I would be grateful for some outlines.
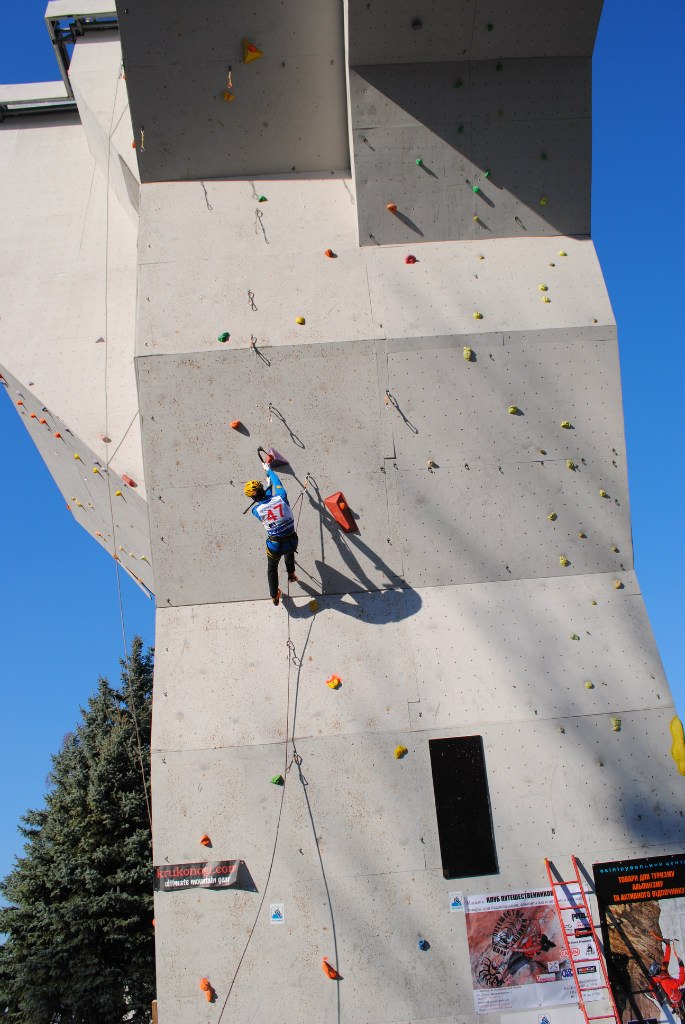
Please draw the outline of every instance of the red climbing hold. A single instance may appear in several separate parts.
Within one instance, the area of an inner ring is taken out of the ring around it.
[[[408,265],[414,264],[417,262],[417,258],[413,255],[407,255],[405,258],[405,264],[410,264]]]
[[[330,496],[324,500],[324,504],[338,524],[347,532],[358,532],[358,527],[353,517],[343,493],[339,491]]]
[[[137,484],[132,478],[125,474],[122,474],[122,479],[124,483],[133,488],[137,487]]]

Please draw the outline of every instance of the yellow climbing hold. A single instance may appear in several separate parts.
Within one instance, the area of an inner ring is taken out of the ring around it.
[[[319,607],[318,603],[315,599],[311,599],[308,604],[310,611],[315,612],[317,611]]]
[[[560,427],[564,429],[571,429],[572,425],[570,421],[566,420],[560,422]]]
[[[670,722],[670,731],[673,741],[671,749],[671,755],[675,762],[681,776],[685,776],[685,735],[682,721],[675,715]]]
[[[477,319],[478,320],[483,319],[483,314],[477,311],[472,314],[473,319]]]
[[[243,63],[248,64],[262,57],[263,55],[263,51],[259,50],[256,46],[245,39],[242,40],[243,54]]]
[[[480,255],[479,254],[478,259],[481,260],[481,261],[485,259],[485,257],[484,255]]]
[[[566,463],[567,468],[571,470],[575,470],[576,466],[573,460],[569,459],[568,459]]]
[[[227,90],[226,89],[223,93],[223,97],[224,101],[229,102],[233,102],[231,101],[235,100],[235,95]]]
[[[76,460],[80,460],[81,457],[80,456],[78,453],[74,453],[74,454],[73,458]]]
[[[608,496],[607,492],[603,489],[600,489],[599,492],[599,496],[603,498],[609,497]]]
[[[122,491],[120,490],[116,490],[115,492],[115,496],[122,496]]]
[[[589,690],[594,689],[594,685],[590,680],[586,680],[584,686],[585,684],[585,688]]]
[[[562,257],[564,257],[568,255],[566,251],[562,249],[562,250],[559,251],[558,255]]]
[[[473,218],[474,222],[479,222],[480,220],[479,216],[478,215],[474,215]]]
[[[473,356],[473,352],[471,347],[464,346],[463,351],[463,357],[465,361],[471,361]]]
[[[622,581],[618,580],[615,580],[613,585],[614,589],[618,590],[623,589],[623,585]]]
[[[401,759],[407,755],[409,749],[402,745],[398,745],[395,749],[394,754],[395,759]]]
[[[565,556],[560,554],[559,558],[559,562],[563,567],[567,567],[570,563],[569,559]]]
[[[92,471],[95,474],[99,474],[99,467],[97,466],[93,466]]]
[[[551,303],[551,299],[547,296],[546,295],[541,297],[541,301],[548,304]]]
[[[619,552],[619,548],[615,545],[612,545],[612,549],[611,547],[612,552],[617,553]]]
[[[586,539],[587,536],[585,532],[581,531],[579,531],[578,536],[581,539]]]
[[[299,325],[304,325],[306,321],[304,317],[300,316],[296,317],[295,322]]]
[[[548,199],[546,196],[542,196],[539,201],[539,205],[545,207],[548,203]]]
[[[545,284],[539,284],[538,286],[538,290],[542,292],[544,292],[548,291],[548,286]]]
[[[539,454],[544,456],[545,455],[547,454],[546,450],[542,449],[539,449]]]
[[[591,602],[591,603],[593,606],[597,606],[597,601],[593,599]]]
[[[513,405],[508,407],[508,413],[511,415],[515,415],[519,414],[520,410],[519,409],[516,405]]]
[[[553,522],[557,520],[557,514],[556,512],[552,512],[547,516],[548,520]]]
[[[615,732],[621,732],[621,718],[614,716],[612,716],[611,719],[612,730]]]

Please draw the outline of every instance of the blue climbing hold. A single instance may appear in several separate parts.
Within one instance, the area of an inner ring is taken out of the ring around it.
[[[421,951],[426,951],[430,949],[430,945],[428,941],[424,939],[418,939],[418,946]]]

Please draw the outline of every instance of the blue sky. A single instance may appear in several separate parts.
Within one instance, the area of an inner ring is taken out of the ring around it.
[[[685,37],[685,9],[680,0],[665,0],[649,9],[634,0],[606,0],[595,53],[593,83],[593,235],[618,323],[636,566],[655,634],[681,717],[685,715],[685,672],[679,643],[685,626],[685,537],[682,523],[685,495],[682,449],[685,417],[685,329],[683,303],[685,216],[685,135],[682,128],[685,100],[682,42]],[[24,809],[41,804],[52,753],[57,750],[101,674],[118,682],[122,649],[114,563],[76,524],[9,401],[0,396],[0,478],[3,482],[0,516],[3,543],[0,612],[2,644],[3,711],[0,728],[0,875],[5,875],[22,846],[14,828]],[[19,5],[0,0],[2,23],[12,28],[3,43],[0,82],[56,80],[57,67],[43,22],[45,0],[25,0]],[[128,637],[137,632],[153,643],[153,604],[121,573]]]

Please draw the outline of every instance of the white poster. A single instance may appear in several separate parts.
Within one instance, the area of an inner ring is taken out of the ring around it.
[[[578,1002],[566,941],[555,909],[551,890],[528,893],[484,894],[465,898],[466,922],[476,1014],[537,1008]]]

